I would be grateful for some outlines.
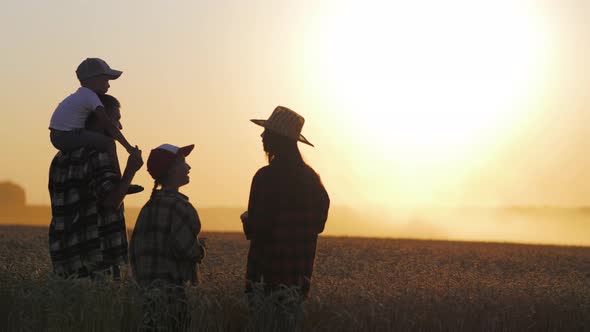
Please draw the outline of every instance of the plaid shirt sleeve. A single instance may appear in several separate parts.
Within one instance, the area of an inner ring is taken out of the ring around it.
[[[112,162],[106,152],[95,151],[89,160],[90,174],[89,189],[96,195],[98,200],[101,201],[105,198],[115,183],[119,181],[119,177],[115,172],[112,166]]]
[[[205,254],[204,249],[200,244],[197,237],[200,231],[201,225],[199,217],[195,209],[189,208],[183,209],[173,209],[178,212],[174,213],[171,223],[171,237],[173,252],[177,257],[187,259],[194,262],[200,262],[203,258]]]
[[[310,200],[310,209],[307,211],[306,216],[303,220],[311,221],[307,228],[314,234],[319,234],[323,232],[328,215],[328,212],[330,204],[329,196],[318,175],[317,174],[313,180],[314,184],[310,193],[308,193]]]
[[[257,237],[262,237],[270,233],[272,226],[269,222],[276,213],[277,204],[276,203],[276,196],[272,191],[271,181],[270,178],[269,169],[266,167],[259,170],[253,178],[250,193],[248,207],[248,218],[244,219],[243,226],[244,232],[248,240],[251,240]]]

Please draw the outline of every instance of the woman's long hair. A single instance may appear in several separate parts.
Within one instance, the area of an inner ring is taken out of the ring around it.
[[[296,141],[268,130],[264,130],[263,137],[264,149],[268,159],[269,165],[279,171],[280,177],[275,181],[279,181],[284,186],[293,188],[294,187],[323,185],[319,176],[312,167],[307,164],[303,159]]]
[[[263,133],[263,139],[264,149],[266,153],[269,164],[276,164],[281,166],[285,166],[289,168],[296,168],[306,165],[298,148],[297,141],[291,139],[287,137],[273,132],[269,130],[265,130]]]
[[[154,186],[152,190],[152,192],[150,196],[150,197],[154,195],[158,189],[158,187],[162,185],[161,181],[157,179],[155,179],[154,182]]]

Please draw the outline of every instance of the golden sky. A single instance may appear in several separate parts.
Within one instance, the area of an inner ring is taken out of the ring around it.
[[[334,204],[358,207],[435,204],[440,205],[513,205],[522,204],[581,205],[590,203],[590,112],[590,2],[582,0],[492,1],[313,1],[309,0],[193,1],[7,1],[0,15],[1,62],[0,77],[1,141],[0,180],[10,180],[25,187],[29,204],[48,204],[47,178],[49,164],[56,151],[49,142],[47,126],[54,107],[79,86],[73,71],[85,57],[100,57],[125,74],[111,84],[110,93],[121,100],[124,132],[131,143],[141,146],[146,160],[150,149],[162,143],[197,145],[188,161],[191,166],[191,183],[182,189],[197,206],[246,206],[251,177],[265,162],[259,135],[261,130],[247,120],[268,117],[276,105],[288,106],[307,118],[303,133],[317,148],[300,147],[305,158],[321,175]],[[140,207],[148,198],[152,183],[144,167],[134,180],[149,190],[129,198],[125,204]],[[120,161],[124,166],[127,154],[120,148]]]

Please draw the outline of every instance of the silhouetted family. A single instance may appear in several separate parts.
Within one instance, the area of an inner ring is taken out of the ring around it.
[[[127,237],[123,203],[125,196],[145,190],[142,186],[132,184],[133,178],[143,165],[142,151],[129,143],[122,133],[120,102],[108,93],[110,80],[118,79],[123,72],[111,68],[104,60],[88,57],[77,67],[76,74],[81,86],[59,104],[52,115],[49,127],[51,143],[59,150],[51,162],[48,186],[51,200],[52,216],[49,232],[49,250],[55,274],[64,277],[101,279],[105,277],[121,278],[120,266],[129,263],[133,277],[142,288],[163,288],[171,290],[171,296],[179,303],[185,303],[184,287],[199,284],[199,265],[205,257],[207,247],[199,237],[201,223],[196,209],[178,189],[189,183],[190,167],[186,160],[195,145],[179,146],[163,144],[151,150],[147,162],[147,170],[155,182],[150,198],[141,209],[129,243]],[[247,211],[240,216],[246,238],[250,243],[246,266],[246,293],[250,299],[256,287],[269,296],[287,287],[295,291],[301,304],[308,295],[313,271],[318,236],[323,230],[327,219],[330,200],[318,174],[303,160],[297,142],[313,146],[301,133],[305,118],[288,108],[278,105],[267,120],[250,120],[264,129],[261,137],[268,164],[257,171],[252,181]],[[119,142],[129,153],[124,170],[120,171],[115,142]],[[292,319],[289,326],[295,326]]]

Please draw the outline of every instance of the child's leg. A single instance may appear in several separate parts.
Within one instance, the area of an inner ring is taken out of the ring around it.
[[[60,131],[52,130],[50,136],[52,144],[58,149],[65,152],[86,146],[95,148],[101,151],[107,152],[112,162],[113,167],[116,173],[121,176],[120,168],[117,155],[116,146],[114,139],[96,132],[84,129],[78,129],[80,130],[68,131]]]
[[[78,135],[73,131],[60,131],[51,129],[50,134],[50,139],[53,146],[57,149],[61,151],[66,152],[79,148],[85,145],[78,140]]]

